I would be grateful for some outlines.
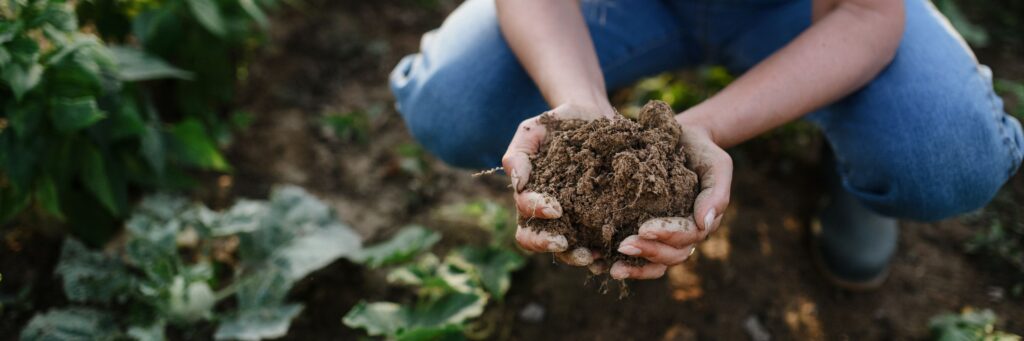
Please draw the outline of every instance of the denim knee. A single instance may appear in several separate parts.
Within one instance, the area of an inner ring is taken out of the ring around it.
[[[487,64],[488,73],[474,71],[474,67],[455,58],[450,62],[435,61],[429,67],[415,64],[421,55],[408,56],[400,62],[391,75],[391,87],[396,99],[397,106],[411,134],[423,147],[449,165],[462,168],[483,169],[500,165],[500,159],[512,137],[519,122],[544,110],[547,106],[529,79],[509,53],[508,62]]]
[[[950,130],[937,129],[931,132],[915,132],[907,143],[886,148],[873,148],[869,143],[864,147],[866,153],[875,153],[875,157],[858,159],[872,161],[856,165],[849,165],[844,176],[844,186],[858,197],[868,206],[881,213],[891,216],[922,221],[936,221],[981,208],[991,200],[1002,186],[1017,170],[1021,162],[1020,146],[1022,141],[1020,124],[1011,117],[1005,116],[997,120],[996,124],[965,124],[960,126],[959,134],[948,134]],[[977,138],[985,136],[995,136],[991,139]],[[971,117],[982,117],[982,115],[963,115]]]

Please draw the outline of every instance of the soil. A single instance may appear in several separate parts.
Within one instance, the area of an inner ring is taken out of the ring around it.
[[[686,167],[686,154],[683,148],[681,130],[673,118],[674,113],[669,105],[660,101],[651,101],[639,112],[638,121],[622,118],[589,121],[577,120],[559,120],[548,114],[541,116],[540,122],[545,125],[548,133],[537,155],[532,159],[533,169],[524,189],[553,196],[564,211],[559,219],[538,219],[519,217],[519,226],[566,236],[570,249],[584,247],[602,254],[609,263],[622,259],[632,264],[647,263],[641,258],[626,256],[615,251],[621,241],[631,235],[636,235],[640,225],[651,218],[691,216],[698,182],[696,174]]]
[[[543,256],[531,256],[527,266],[513,275],[511,288],[503,302],[492,303],[478,322],[492,330],[489,340],[582,340],[744,340],[756,329],[768,333],[773,340],[912,340],[928,338],[927,322],[932,316],[968,307],[992,309],[1000,318],[999,328],[1024,335],[1024,308],[1019,297],[1009,296],[1012,269],[964,252],[964,244],[977,230],[989,227],[970,220],[952,219],[936,223],[902,223],[899,248],[888,281],[877,291],[855,294],[830,286],[809,261],[807,230],[820,196],[817,159],[821,138],[762,138],[730,151],[735,165],[732,201],[721,226],[685,265],[671,267],[663,279],[632,282],[627,299],[582,289],[589,276]],[[386,75],[403,55],[416,51],[421,34],[437,27],[457,3],[450,1],[412,1],[305,0],[286,7],[274,17],[269,44],[249,69],[250,84],[240,93],[239,104],[257,120],[247,133],[237,136],[228,157],[237,173],[210,183],[208,198],[266,197],[271,184],[300,184],[326,201],[369,242],[382,239],[406,224],[419,223],[443,232],[442,247],[475,241],[472,231],[439,221],[432,212],[443,205],[481,199],[492,200],[513,209],[506,176],[471,177],[472,171],[454,170],[425,154],[420,172],[404,172],[407,156],[398,151],[414,144],[393,107]],[[286,340],[358,340],[366,334],[343,326],[341,316],[360,300],[408,300],[411,293],[385,285],[384,275],[340,260],[302,280],[289,297],[307,307],[293,323]],[[32,313],[63,304],[60,285],[52,276],[60,243],[51,237],[24,234],[6,228],[0,248],[0,297],[12,297],[28,286],[27,299],[5,305],[0,316],[0,340],[14,339]],[[320,125],[324,115],[356,111],[371,112],[367,142],[337,139]],[[978,54],[1000,78],[1024,79],[1019,58],[996,52]],[[1024,208],[1024,175],[1018,174],[1003,188]],[[438,3],[438,7],[418,7],[425,3]]]

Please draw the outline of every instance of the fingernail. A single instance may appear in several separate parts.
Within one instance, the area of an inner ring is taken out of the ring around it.
[[[640,234],[640,236],[644,239],[652,240],[657,239],[657,235],[655,233],[651,232],[645,232]]]
[[[560,217],[561,214],[555,209],[551,207],[546,207],[542,209],[542,213],[547,217],[551,218],[555,218]]]
[[[550,238],[548,244],[548,251],[553,252],[558,252],[565,251],[568,247],[567,243],[567,239],[563,236],[555,236]]]
[[[620,253],[632,256],[635,256],[641,253],[640,249],[634,246],[630,245],[622,245],[618,250]]]
[[[615,279],[623,279],[628,277],[628,272],[625,268],[613,266],[610,272],[611,277]]]
[[[714,221],[716,215],[716,211],[715,208],[711,208],[707,213],[704,219],[704,224],[702,230],[705,229],[710,229]]]

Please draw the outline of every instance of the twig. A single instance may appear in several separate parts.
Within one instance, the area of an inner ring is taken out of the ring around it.
[[[479,171],[481,172],[474,173],[470,176],[474,177],[478,177],[483,175],[487,175],[495,173],[500,170],[502,170],[502,167],[498,166],[500,167],[495,167],[490,169]]]

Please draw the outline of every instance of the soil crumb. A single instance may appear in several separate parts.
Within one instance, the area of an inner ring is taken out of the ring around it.
[[[682,145],[682,132],[675,120],[670,106],[660,101],[650,101],[640,112],[637,121],[624,118],[591,121],[573,120],[558,120],[546,115],[540,118],[548,131],[538,153],[532,160],[533,168],[525,189],[553,196],[561,205],[564,214],[558,219],[534,219],[519,217],[519,226],[564,235],[569,243],[570,250],[581,246],[599,252],[608,265],[622,259],[634,265],[646,263],[643,259],[624,255],[616,251],[620,242],[628,236],[637,234],[640,224],[651,218],[691,216],[698,183],[697,175],[686,166],[686,153]]]

